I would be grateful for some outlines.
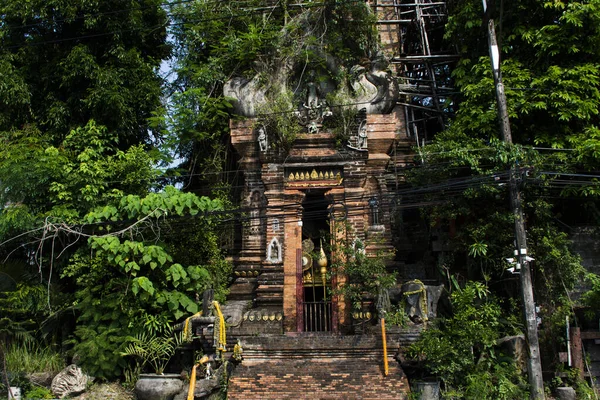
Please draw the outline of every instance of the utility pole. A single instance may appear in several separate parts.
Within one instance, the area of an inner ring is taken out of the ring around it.
[[[537,325],[537,320],[533,292],[533,287],[527,252],[526,234],[522,209],[521,195],[517,183],[517,177],[518,171],[514,163],[511,167],[509,181],[511,206],[515,223],[516,249],[515,254],[517,261],[517,266],[521,265],[520,272],[520,279],[524,312],[527,342],[529,351],[528,368],[528,374],[530,390],[530,399],[535,400],[541,400],[545,398],[544,391]],[[512,137],[500,67],[500,52],[497,42],[493,18],[488,20],[488,35],[490,55],[496,91],[499,118],[502,137],[504,142],[512,145]],[[486,0],[482,0],[485,14],[487,9]]]

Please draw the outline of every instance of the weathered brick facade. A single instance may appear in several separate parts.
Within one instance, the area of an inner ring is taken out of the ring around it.
[[[232,288],[231,298],[254,300],[256,307],[271,311],[283,311],[283,326],[286,333],[300,330],[297,315],[302,274],[298,275],[298,251],[302,252],[303,229],[303,206],[308,194],[319,193],[327,203],[327,222],[333,234],[336,224],[347,222],[356,237],[367,244],[376,237],[376,243],[367,247],[368,252],[391,249],[390,211],[382,202],[377,223],[370,221],[372,211],[368,201],[373,198],[382,199],[388,194],[385,173],[390,161],[391,147],[404,136],[405,129],[403,115],[398,109],[388,115],[366,115],[367,146],[360,150],[336,145],[333,133],[301,134],[287,155],[283,158],[275,148],[260,153],[256,129],[257,120],[231,121],[232,143],[241,157],[239,164],[245,175],[245,188],[243,196],[243,206],[248,209],[249,220],[244,227],[242,251],[235,261],[236,281]],[[339,326],[345,322],[344,304],[334,304],[335,324]],[[330,178],[309,178],[309,174],[324,174],[332,173]],[[292,178],[300,172],[300,178]]]

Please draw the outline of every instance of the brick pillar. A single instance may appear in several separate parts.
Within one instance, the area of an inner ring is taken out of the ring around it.
[[[296,261],[298,249],[302,249],[302,227],[300,223],[302,216],[302,202],[305,195],[302,191],[296,190],[285,190],[285,196],[286,206],[284,212],[284,230],[283,271],[284,275],[283,292],[284,332],[295,332],[297,328],[297,285],[303,283],[297,281]]]
[[[230,121],[230,129],[232,145],[236,148],[241,158],[239,162],[239,168],[245,172],[245,184],[241,201],[242,207],[246,209],[248,220],[244,222],[242,229],[242,249],[237,257],[233,258],[235,280],[230,289],[229,299],[240,300],[254,300],[257,283],[257,277],[259,273],[264,247],[264,217],[263,213],[264,203],[264,186],[261,179],[260,164],[256,134],[253,129],[254,121],[249,119],[242,121]]]

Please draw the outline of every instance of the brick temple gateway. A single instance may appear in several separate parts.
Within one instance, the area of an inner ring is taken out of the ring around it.
[[[329,273],[331,255],[326,241],[335,241],[340,232],[352,235],[352,240],[364,243],[367,254],[391,250],[391,218],[389,208],[391,194],[386,180],[393,148],[404,142],[406,150],[412,141],[406,134],[404,114],[397,105],[387,113],[361,113],[353,137],[340,147],[333,133],[326,130],[300,133],[284,156],[275,148],[260,142],[265,129],[256,118],[231,122],[231,141],[240,158],[240,167],[245,177],[243,199],[248,218],[243,226],[242,251],[234,260],[235,280],[223,313],[238,306],[237,320],[229,319],[229,335],[240,338],[244,348],[244,360],[231,375],[228,393],[229,399],[315,399],[402,398],[408,391],[408,381],[398,362],[392,359],[400,347],[399,342],[416,339],[414,330],[395,334],[387,343],[391,367],[388,377],[383,374],[383,340],[378,334],[374,306],[351,314],[348,306],[330,291],[341,277]],[[365,324],[373,328],[369,334],[364,334]],[[355,326],[360,326],[363,334],[356,336]]]
[[[421,326],[395,331],[387,337],[387,356],[391,369],[386,377],[383,370],[383,340],[377,324],[377,312],[372,302],[359,310],[353,309],[334,293],[336,286],[345,281],[332,270],[332,249],[344,237],[368,255],[396,252],[396,257],[389,262],[389,268],[399,274],[399,282],[424,276],[420,261],[409,260],[411,243],[393,232],[399,199],[397,192],[403,180],[400,170],[413,162],[412,146],[427,138],[432,124],[443,125],[436,77],[449,71],[444,65],[450,59],[429,46],[427,28],[443,27],[445,7],[443,2],[417,1],[411,4],[387,0],[367,2],[377,17],[381,45],[359,66],[344,66],[354,76],[345,93],[352,93],[346,104],[332,104],[326,98],[340,89],[340,84],[327,79],[336,73],[328,63],[317,65],[280,65],[253,78],[235,77],[225,84],[225,95],[232,98],[236,117],[230,121],[231,144],[238,159],[238,167],[242,180],[241,206],[244,212],[238,253],[233,257],[234,281],[224,308],[230,342],[240,339],[244,349],[244,361],[232,372],[228,392],[229,399],[380,399],[405,398],[409,390],[407,378],[394,356],[418,336]],[[299,131],[286,142],[275,124],[269,123],[269,113],[263,106],[270,90],[278,85],[284,89],[293,87],[295,96],[289,111]],[[356,107],[345,136],[341,136],[328,122],[339,106]],[[272,78],[270,89],[264,89],[264,75]]]
[[[331,279],[323,275],[329,265],[330,255],[326,254],[327,260],[314,263],[307,259],[307,247],[314,252],[326,251],[326,241],[335,236],[339,224],[348,224],[356,240],[366,244],[377,242],[376,246],[365,246],[368,252],[391,246],[389,211],[382,200],[390,198],[384,176],[390,160],[390,152],[395,141],[407,140],[403,114],[396,109],[387,114],[367,114],[359,126],[367,132],[362,149],[349,145],[337,146],[332,132],[301,133],[285,157],[273,150],[260,148],[259,137],[262,127],[253,119],[231,123],[231,136],[233,145],[241,157],[240,168],[245,175],[244,200],[249,218],[243,229],[241,254],[235,260],[235,283],[231,289],[231,300],[253,300],[262,316],[272,317],[281,322],[284,332],[328,331],[339,332],[348,322],[344,304],[335,298],[328,299],[326,287],[331,287]]]

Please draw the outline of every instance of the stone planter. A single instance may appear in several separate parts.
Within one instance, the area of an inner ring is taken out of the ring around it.
[[[166,374],[162,375],[152,374],[141,374],[135,386],[135,392],[139,400],[172,400],[176,394],[182,391],[184,384],[181,376],[177,374]]]

